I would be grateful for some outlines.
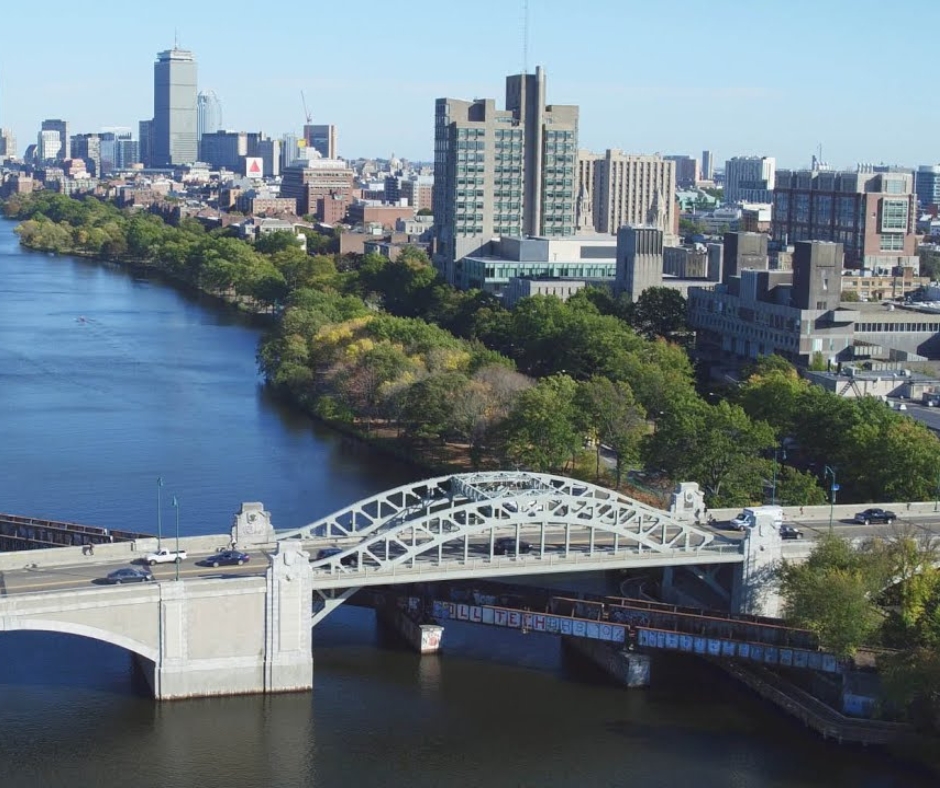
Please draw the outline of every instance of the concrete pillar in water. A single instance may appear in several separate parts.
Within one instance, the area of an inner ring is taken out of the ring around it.
[[[420,654],[435,654],[441,649],[444,627],[431,623],[419,623],[421,619],[419,613],[409,609],[396,606],[379,607],[376,612],[379,619],[382,623],[390,627],[404,639],[407,644]]]
[[[641,688],[650,686],[651,664],[649,655],[605,642],[586,638],[562,637],[563,646],[572,650],[598,667],[623,686],[630,688]]]

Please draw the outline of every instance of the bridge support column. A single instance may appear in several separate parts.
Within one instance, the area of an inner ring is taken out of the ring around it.
[[[411,611],[397,606],[377,607],[376,614],[381,624],[389,627],[402,637],[411,648],[421,654],[433,654],[439,652],[442,644],[443,626],[431,623],[421,623],[421,617],[419,612]]]
[[[157,660],[145,673],[150,680],[155,698],[161,700],[195,697],[299,691],[312,689],[313,668],[311,634],[312,624],[312,575],[308,556],[296,542],[282,543],[270,561],[265,577],[223,578],[209,585],[206,581],[160,582],[159,643]]]
[[[783,604],[776,572],[782,560],[782,542],[777,527],[769,516],[759,515],[757,524],[746,532],[743,542],[744,561],[736,566],[732,596],[732,612],[780,618]]]
[[[562,637],[563,647],[573,651],[599,668],[623,686],[630,688],[641,688],[650,686],[651,660],[649,655],[637,651],[633,651],[601,641],[584,638]]]

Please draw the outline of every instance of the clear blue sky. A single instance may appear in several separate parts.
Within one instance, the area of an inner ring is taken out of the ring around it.
[[[495,97],[502,106],[504,77],[523,67],[523,0],[358,0],[351,4],[177,0],[155,2],[46,0],[39,5],[4,0],[0,21],[0,126],[13,128],[20,151],[34,141],[42,118],[66,118],[73,133],[99,130],[104,126],[132,126],[152,115],[152,66],[156,52],[173,46],[174,36],[197,56],[200,89],[214,89],[222,101],[225,128],[263,131],[273,136],[300,130],[303,124],[302,89],[315,122],[337,124],[340,156],[399,156],[429,161],[433,156],[433,108],[435,97]],[[580,147],[700,155],[703,147],[713,151],[719,164],[732,155],[773,154],[781,166],[806,166],[820,143],[825,160],[840,168],[862,161],[915,165],[940,161],[937,103],[932,100],[932,36],[940,21],[940,4],[849,0],[657,0],[529,0],[528,68],[541,64],[547,70],[549,102],[581,105]]]

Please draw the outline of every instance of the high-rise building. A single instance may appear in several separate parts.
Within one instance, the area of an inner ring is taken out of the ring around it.
[[[102,172],[101,139],[98,134],[86,133],[71,136],[71,157],[82,159],[88,172],[95,177],[101,178]]]
[[[590,207],[596,232],[614,234],[624,225],[639,226],[650,222],[650,214],[654,207],[662,210],[663,216],[659,226],[666,236],[666,245],[673,246],[676,242],[673,237],[677,228],[675,162],[656,155],[639,155],[625,154],[618,150],[607,150],[604,155],[581,150],[578,155],[578,183],[579,201],[585,210]]]
[[[940,165],[921,165],[915,173],[915,187],[918,203],[924,210],[930,206],[940,206]]]
[[[744,202],[759,203],[770,203],[775,185],[775,161],[773,157],[759,156],[750,156],[746,157],[734,157],[726,161],[724,173],[724,199],[726,203],[733,204]]]
[[[315,150],[325,159],[333,159],[337,158],[337,140],[336,127],[333,125],[324,125],[306,124],[304,127],[304,133],[303,137],[307,148]]]
[[[204,134],[216,132],[222,130],[222,106],[217,94],[211,90],[198,92],[197,99],[197,143],[201,140]]]
[[[683,155],[667,155],[663,159],[675,162],[675,171],[676,187],[684,189],[694,189],[700,178],[699,161],[694,157]]]
[[[134,140],[131,129],[124,127],[110,127],[100,134],[101,144],[101,168],[103,173],[107,174],[128,169],[134,164],[140,162],[140,150],[138,142]]]
[[[58,160],[62,149],[62,144],[59,131],[53,130],[41,130],[37,137],[37,144],[35,150],[35,158],[36,162],[41,164],[51,162]]]
[[[175,48],[158,53],[154,68],[154,106],[153,133],[151,154],[152,166],[162,168],[195,162],[197,157],[197,66],[192,52]]]
[[[535,74],[513,75],[506,78],[506,110],[497,110],[494,99],[465,100],[438,98],[435,113],[435,156],[433,202],[435,219],[436,263],[450,282],[456,281],[454,263],[479,250],[496,235],[513,236],[527,235],[550,236],[574,235],[575,228],[576,165],[578,124],[577,106],[545,105],[546,85],[544,70],[537,66]]]
[[[15,137],[10,129],[0,129],[0,162],[6,159],[15,159],[17,154]]]
[[[707,150],[703,150],[702,154],[701,169],[701,175],[704,180],[711,180],[714,173],[714,164],[712,151]]]
[[[70,138],[68,134],[68,122],[58,119],[48,119],[42,121],[41,127],[41,131],[54,131],[58,133],[59,137],[59,147],[53,156],[44,158],[43,160],[55,159],[53,160],[63,161],[71,158],[70,143]]]
[[[152,119],[148,120],[139,121],[138,127],[139,131],[139,160],[143,166],[148,168],[153,166],[153,131],[154,123]]]
[[[896,266],[913,266],[917,264],[915,231],[916,217],[916,198],[913,192],[913,175],[909,172],[876,172],[792,171],[778,171],[773,197],[773,236],[776,241],[791,243],[804,240],[837,242],[843,245],[846,266],[850,268],[891,269]]]
[[[202,137],[199,143],[199,160],[217,168],[224,168],[234,171],[239,171],[244,157],[248,154],[248,148],[247,133],[223,130],[214,132],[206,132]]]

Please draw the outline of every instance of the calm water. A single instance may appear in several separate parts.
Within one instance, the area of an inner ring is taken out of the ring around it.
[[[377,632],[369,612],[342,608],[314,631],[315,688],[312,694],[185,701],[159,705],[148,698],[124,651],[69,636],[25,632],[0,634],[0,788],[11,786],[386,786],[673,786],[781,788],[800,786],[925,786],[933,783],[871,753],[826,745],[698,663],[679,658],[654,662],[654,687],[635,693],[612,687],[563,660],[554,639],[448,625],[442,656],[420,659]],[[0,220],[0,511],[154,532],[156,528],[156,477],[164,477],[164,528],[168,528],[169,496],[178,495],[182,534],[225,532],[242,500],[261,500],[279,528],[301,525],[368,494],[418,478],[415,470],[381,457],[277,406],[261,389],[253,360],[260,331],[243,318],[106,265],[20,251],[9,222]]]

